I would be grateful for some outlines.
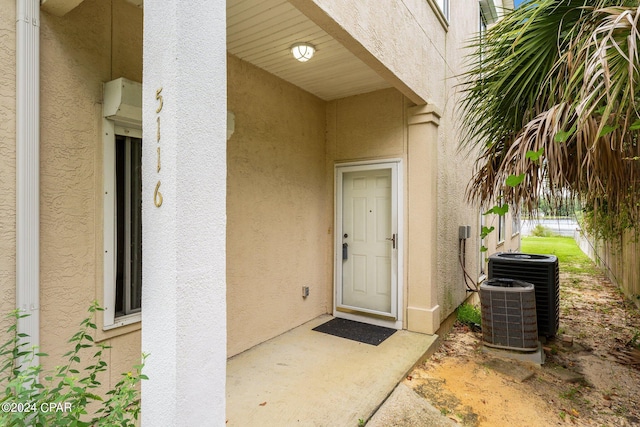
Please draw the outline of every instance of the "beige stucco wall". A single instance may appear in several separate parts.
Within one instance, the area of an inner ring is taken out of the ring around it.
[[[62,363],[62,354],[70,349],[67,341],[77,330],[92,299],[102,300],[102,139],[101,135],[102,83],[120,76],[139,81],[142,77],[142,54],[141,49],[142,11],[123,0],[87,0],[63,18],[41,13],[41,71],[40,210],[40,302],[41,312],[40,325],[41,349],[51,356],[40,359],[47,370]],[[0,0],[0,61],[3,71],[0,75],[0,212],[0,309],[4,313],[15,307],[15,17],[15,0]],[[113,348],[105,352],[105,360],[112,370],[101,379],[105,388],[116,384],[121,372],[129,371],[140,355],[140,331],[121,334],[122,330],[106,334],[98,333],[96,339],[105,339]]]
[[[228,56],[228,107],[235,115],[235,131],[228,143],[227,236],[227,284],[228,352],[230,356],[327,312],[327,293],[332,279],[326,267],[329,258],[331,218],[326,215],[325,142],[325,102],[233,56]],[[310,296],[302,298],[302,286],[310,286]]]
[[[446,60],[442,80],[435,85],[441,89],[435,99],[442,99],[441,107],[443,111],[440,130],[438,173],[438,241],[441,242],[438,255],[438,275],[441,281],[438,297],[439,303],[442,309],[443,319],[457,307],[464,298],[466,293],[459,258],[458,228],[462,225],[471,225],[471,237],[466,243],[466,271],[476,280],[480,274],[480,260],[485,257],[479,254],[480,242],[480,207],[465,203],[465,192],[474,167],[474,159],[465,157],[458,149],[460,118],[461,113],[457,105],[461,98],[461,94],[457,86],[463,83],[459,76],[463,73],[468,62],[465,57],[470,51],[465,48],[466,42],[479,30],[479,6],[475,2],[472,7],[451,7],[450,24],[444,38],[444,44],[437,49]],[[507,227],[505,241],[499,245],[497,239],[497,218],[494,214],[485,217],[485,226],[496,226],[496,231],[486,239],[485,246],[489,249],[485,255],[500,251],[516,251],[519,247],[519,236],[511,236],[511,216],[507,216],[505,222]]]
[[[327,104],[327,153],[329,162],[339,162],[379,158],[402,157],[405,151],[406,136],[405,125],[405,108],[408,102],[404,96],[395,89],[382,90],[332,101]],[[328,176],[333,181],[333,171]]]

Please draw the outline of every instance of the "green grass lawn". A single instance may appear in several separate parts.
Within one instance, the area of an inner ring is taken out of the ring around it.
[[[542,254],[551,254],[557,256],[560,264],[560,270],[572,273],[583,273],[594,274],[596,269],[593,263],[580,249],[572,237],[553,236],[551,237],[540,237],[529,236],[521,238],[521,250],[523,253]]]

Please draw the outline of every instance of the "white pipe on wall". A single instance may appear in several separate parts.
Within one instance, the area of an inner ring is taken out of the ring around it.
[[[28,334],[30,345],[39,345],[39,188],[39,51],[40,16],[40,0],[16,0],[16,188],[16,304],[18,309],[29,316],[18,320],[18,332]],[[39,364],[37,356],[32,364]]]

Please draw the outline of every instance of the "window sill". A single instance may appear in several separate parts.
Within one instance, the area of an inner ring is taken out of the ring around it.
[[[141,319],[142,321],[141,313],[137,313],[129,315],[118,317],[113,324],[107,325],[103,325],[96,335],[95,340],[97,342],[108,340],[118,336],[141,330]]]
[[[141,322],[141,313],[135,313],[130,315],[122,316],[118,317],[113,324],[103,326],[103,330],[106,331],[110,330],[131,324]]]

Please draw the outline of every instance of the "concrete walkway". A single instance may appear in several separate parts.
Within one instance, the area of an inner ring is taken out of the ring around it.
[[[385,401],[404,377],[435,343],[438,336],[398,331],[378,346],[364,344],[314,331],[313,328],[331,319],[331,315],[324,315],[229,359],[227,365],[227,426],[297,426],[356,427],[361,419],[367,421]],[[394,408],[403,409],[413,396],[405,392],[382,406],[387,421],[393,417]]]
[[[459,425],[442,414],[439,410],[434,407],[426,400],[420,396],[404,383],[400,383],[382,406],[366,424],[367,427],[455,427]]]

